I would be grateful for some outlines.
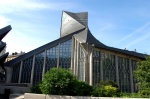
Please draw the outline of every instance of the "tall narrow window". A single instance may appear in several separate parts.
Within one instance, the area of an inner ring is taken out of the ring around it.
[[[116,82],[116,74],[115,61],[115,55],[114,55],[107,53],[102,53],[102,58],[103,72],[103,80],[110,80]]]
[[[21,78],[21,83],[30,83],[31,73],[32,66],[33,58],[33,57],[31,57],[23,61],[22,71]]]
[[[131,90],[130,85],[130,76],[129,63],[129,59],[128,58],[118,57],[118,63],[119,77],[119,83],[121,91],[126,92],[131,92],[131,91],[130,88]]]
[[[135,60],[131,60],[132,69],[133,79],[133,88],[136,93],[138,91],[137,82],[136,78],[135,77],[133,72],[137,69],[137,61]]]
[[[98,84],[100,82],[101,78],[101,69],[100,65],[101,63],[100,59],[101,55],[100,56],[100,51],[98,51],[94,50],[93,53],[93,85]]]
[[[72,39],[69,40],[64,42],[60,44],[60,49],[59,62],[59,66],[63,68],[70,68],[71,62],[71,53],[72,43]]]
[[[33,81],[33,85],[39,84],[37,83],[41,81],[42,81],[42,75],[44,60],[44,54],[46,53],[43,52],[41,53],[36,55],[35,58],[34,70]]]
[[[20,63],[19,63],[14,66],[13,67],[12,77],[11,82],[14,83],[18,83],[20,70]]]
[[[46,63],[45,67],[46,65],[45,69],[45,73],[49,70],[51,69],[49,68],[57,67],[57,63],[58,53],[58,46],[54,46],[56,47],[53,47],[47,50],[46,55]]]

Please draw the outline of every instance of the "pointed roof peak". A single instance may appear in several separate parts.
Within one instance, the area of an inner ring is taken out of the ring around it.
[[[86,26],[85,25],[79,17],[78,19],[79,14],[78,17],[75,13],[64,11],[63,11],[62,15],[61,28],[60,32],[60,36],[63,37],[67,35],[71,34],[75,32],[85,28]]]
[[[74,19],[80,23],[85,26],[88,26],[88,12],[82,12],[74,13],[67,11],[62,11],[64,12]]]

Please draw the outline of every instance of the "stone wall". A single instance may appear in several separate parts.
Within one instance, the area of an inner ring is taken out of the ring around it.
[[[145,98],[122,98],[108,97],[92,97],[78,96],[67,96],[53,95],[49,95],[39,94],[25,93],[24,95],[24,99],[147,99]]]
[[[4,94],[4,92],[6,89],[10,89],[10,94],[13,93],[18,93],[23,94],[27,92],[30,92],[30,88],[29,87],[25,87],[11,86],[1,86],[0,84],[0,94]]]

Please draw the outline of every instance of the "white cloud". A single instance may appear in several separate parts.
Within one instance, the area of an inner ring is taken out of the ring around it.
[[[123,47],[124,48],[128,48],[144,40],[150,38],[150,32],[148,30],[148,33],[140,37],[141,38],[133,39],[135,40]]]
[[[0,9],[4,9],[2,10],[0,10],[0,13],[6,14],[7,13],[15,13],[27,10],[38,10],[42,9],[53,10],[59,10],[72,8],[76,5],[73,3],[65,2],[67,3],[61,2],[54,2],[56,3],[52,2],[48,2],[48,3],[41,2],[30,0],[0,0]]]
[[[116,44],[120,43],[124,41],[133,36],[136,34],[137,36],[137,33],[140,33],[147,28],[149,28],[150,26],[150,21],[148,22],[139,28],[134,31],[128,35],[124,37],[120,40],[114,43]],[[133,38],[134,38],[135,37],[133,37]]]
[[[8,25],[10,21],[11,20],[3,16],[0,16],[0,29]]]

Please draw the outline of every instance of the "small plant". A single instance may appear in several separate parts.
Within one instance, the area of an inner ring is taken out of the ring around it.
[[[111,81],[107,80],[108,81],[102,81],[94,87],[92,95],[98,97],[116,97],[120,96],[120,92],[118,88],[118,85]]]
[[[119,96],[118,89],[119,88],[113,87],[111,86],[113,85],[106,85],[108,86],[104,86],[104,95],[108,97],[115,97]]]

